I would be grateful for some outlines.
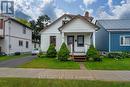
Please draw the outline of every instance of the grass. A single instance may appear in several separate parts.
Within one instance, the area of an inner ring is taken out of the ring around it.
[[[23,55],[18,55],[6,56],[0,56],[0,61],[10,60],[11,59],[20,58],[30,55],[28,54],[21,54]]]
[[[130,70],[130,58],[126,58],[121,60],[117,60],[108,58],[103,58],[103,61],[101,62],[86,62],[84,63],[87,69],[98,70]]]
[[[130,87],[130,82],[120,82],[104,81],[97,81],[81,80],[63,80],[47,79],[35,79],[19,78],[0,78],[0,87]]]
[[[73,61],[62,62],[54,58],[38,58],[34,59],[31,61],[19,67],[26,68],[40,68],[53,69],[79,69],[80,68],[79,63],[77,63]]]

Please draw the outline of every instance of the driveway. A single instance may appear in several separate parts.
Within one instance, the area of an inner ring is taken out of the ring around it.
[[[8,60],[0,62],[0,67],[8,67],[10,68],[13,67],[11,68],[16,67],[23,64],[28,62],[37,57],[35,56],[26,56],[28,57],[19,58]]]

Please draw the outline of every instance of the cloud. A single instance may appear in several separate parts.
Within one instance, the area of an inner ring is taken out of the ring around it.
[[[83,0],[83,2],[86,6],[90,5],[95,2],[97,1],[95,0]]]
[[[113,7],[112,3],[114,2],[112,0],[108,0],[108,5],[111,9]]]
[[[54,8],[56,9],[54,10],[56,14],[57,19],[58,18],[64,14],[67,13],[63,10],[58,8]]]
[[[65,2],[70,3],[77,1],[75,0],[64,0]]]
[[[107,19],[105,18],[110,19],[130,19],[130,15],[129,17],[130,13],[130,9],[127,8],[130,8],[130,3],[125,3],[124,0],[121,1],[122,4],[120,5],[113,6],[111,3],[110,7],[111,5],[110,11],[111,9],[111,14],[109,14],[104,10],[100,11],[99,18],[103,19]]]
[[[46,14],[44,13],[48,11],[45,9],[50,9],[48,8],[53,9],[55,8],[51,7],[54,5],[51,4],[50,6],[50,3],[53,3],[54,0],[36,0],[38,1],[34,0],[13,0],[14,2],[14,7],[16,11],[18,10],[24,13],[25,14],[29,15],[30,16],[34,19],[36,20],[38,16],[43,15],[41,14]],[[52,11],[51,9],[50,11]]]

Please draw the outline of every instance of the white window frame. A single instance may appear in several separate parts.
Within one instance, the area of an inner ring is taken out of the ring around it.
[[[130,44],[125,44],[125,37],[129,37],[128,36],[130,37],[130,35],[121,35],[120,38],[120,46],[130,46]],[[121,44],[121,39],[123,36],[123,44]]]

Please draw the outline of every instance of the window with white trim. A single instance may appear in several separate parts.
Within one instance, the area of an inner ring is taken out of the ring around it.
[[[120,45],[123,46],[130,46],[130,35],[123,35],[125,36],[120,36]]]

